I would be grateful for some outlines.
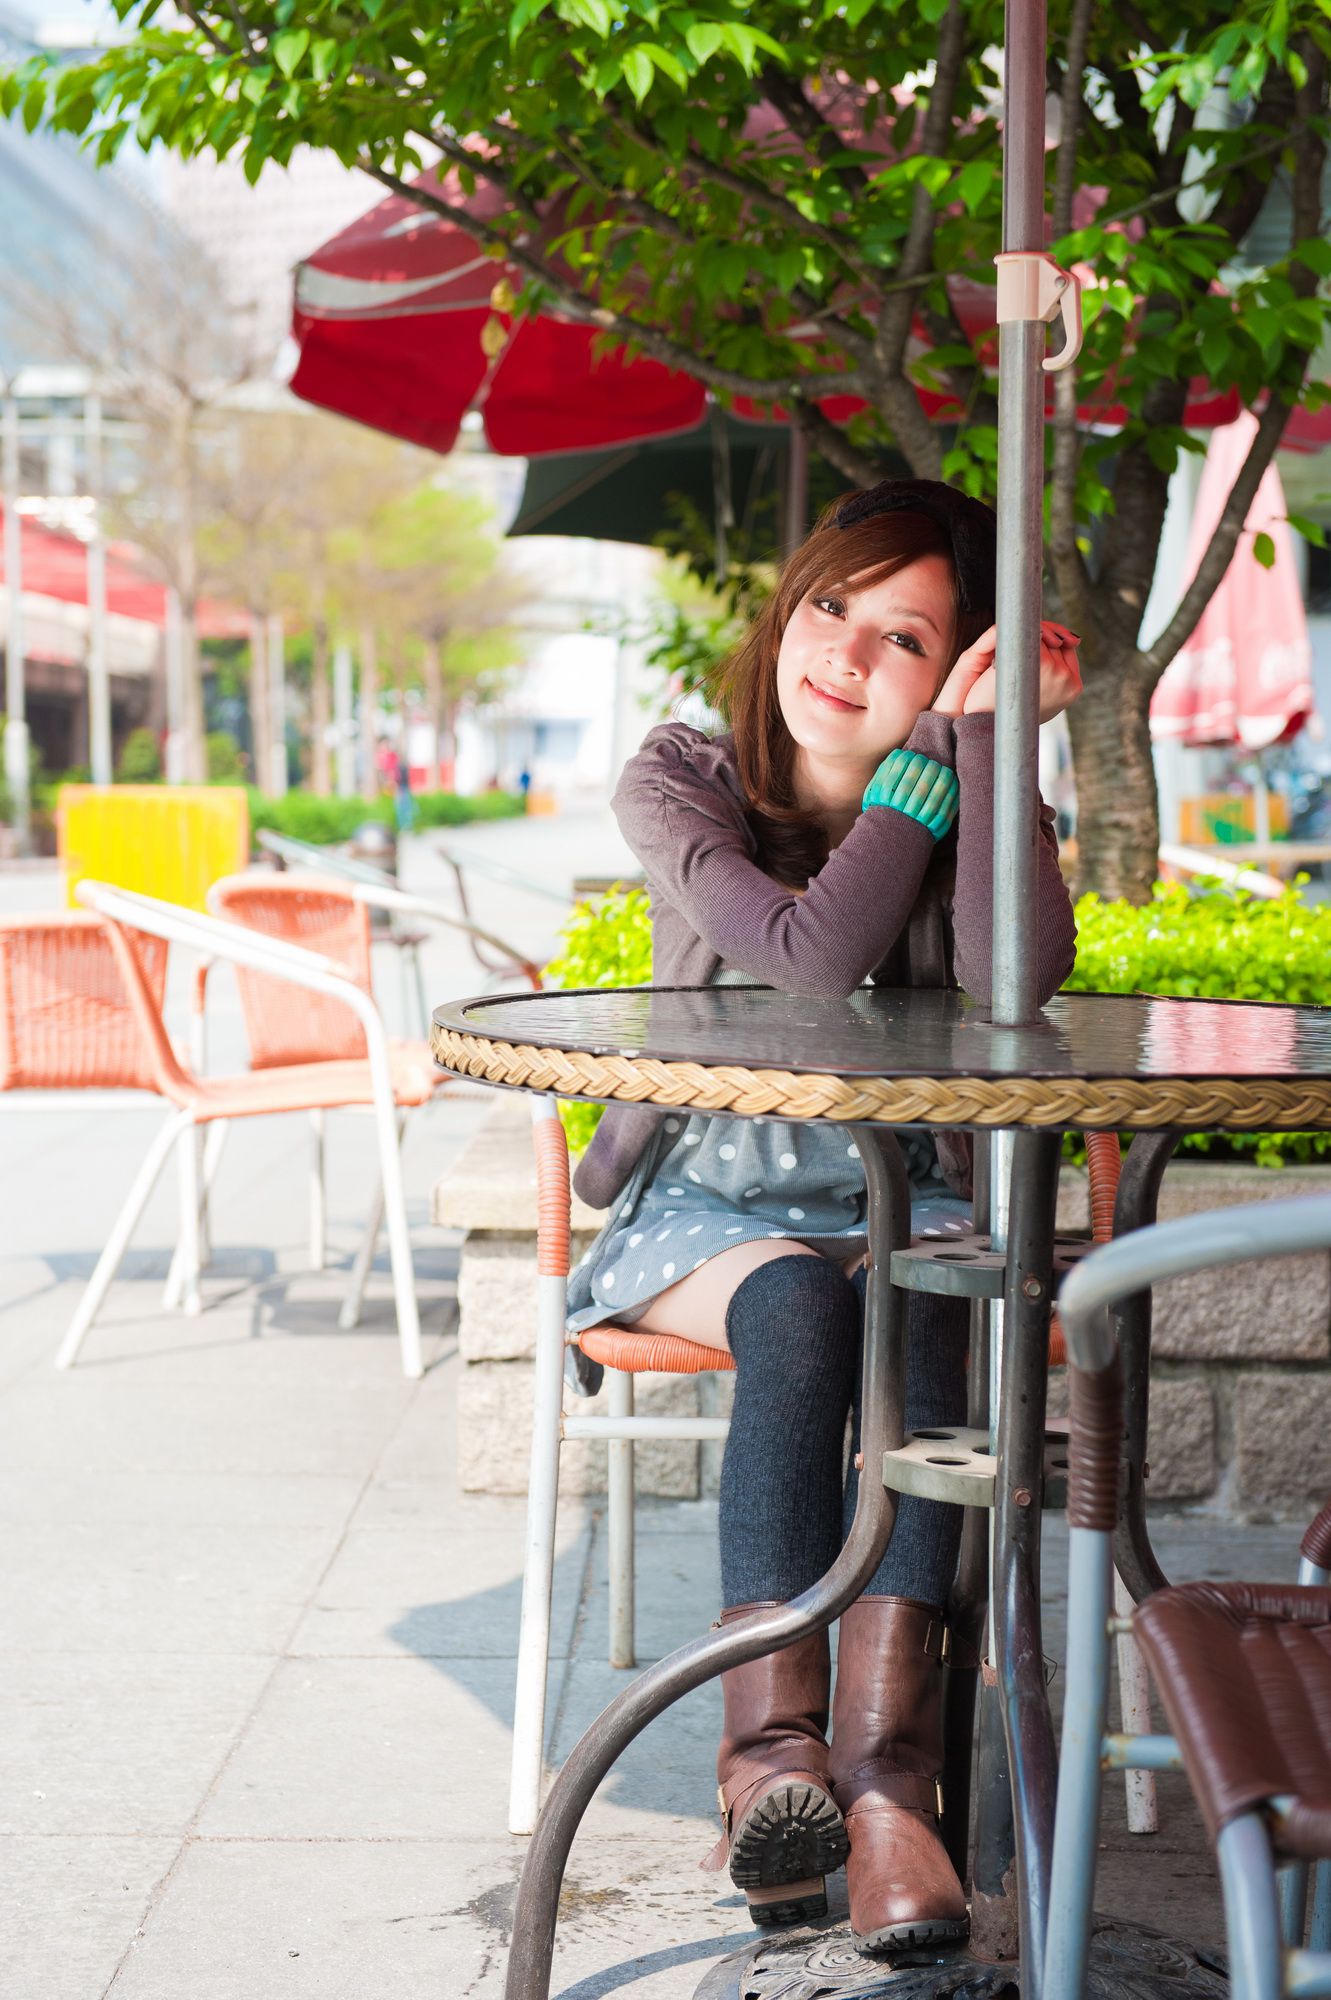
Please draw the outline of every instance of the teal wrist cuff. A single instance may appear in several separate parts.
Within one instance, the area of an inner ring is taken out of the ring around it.
[[[883,760],[863,796],[862,807],[889,806],[920,822],[937,840],[947,833],[956,819],[961,791],[955,771],[920,753],[897,748]]]

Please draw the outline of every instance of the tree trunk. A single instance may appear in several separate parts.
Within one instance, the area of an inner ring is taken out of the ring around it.
[[[272,766],[271,747],[272,741],[266,646],[266,619],[263,611],[252,606],[249,612],[251,665],[248,702],[250,719],[251,753],[251,781],[261,792],[267,789]]]
[[[204,784],[207,778],[202,659],[197,634],[197,609],[193,601],[183,601],[182,605],[181,636],[185,739],[183,763],[186,784]]]
[[[1067,712],[1073,749],[1077,798],[1077,890],[1142,904],[1149,900],[1158,869],[1158,804],[1149,731],[1149,687],[1121,658],[1116,663],[1111,656],[1093,675],[1088,675],[1082,696]]]
[[[327,623],[322,617],[317,617],[314,624],[311,677],[311,753],[310,772],[312,789],[317,796],[328,796],[331,792],[331,769],[329,739],[330,721],[329,652]]]
[[[372,626],[367,625],[362,629],[360,645],[360,703],[361,795],[368,800],[376,799],[380,790],[377,763],[377,730],[376,723],[380,685],[376,634]]]
[[[434,741],[433,765],[428,789],[433,790],[442,784],[441,768],[445,755],[445,733],[446,720],[444,708],[439,643],[434,639],[427,639],[423,646],[422,669],[424,701]]]

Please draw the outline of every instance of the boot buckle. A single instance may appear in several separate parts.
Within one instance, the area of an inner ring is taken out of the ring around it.
[[[940,1820],[944,1817],[944,1794],[941,1778],[936,1777],[934,1781],[935,1791],[935,1817]]]

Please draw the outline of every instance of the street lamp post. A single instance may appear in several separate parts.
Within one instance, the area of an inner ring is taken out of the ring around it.
[[[21,524],[19,511],[20,467],[18,403],[11,385],[6,389],[3,412],[4,544],[7,615],[5,655],[6,667],[6,715],[4,771],[12,802],[13,830],[18,854],[25,855],[30,851],[31,809],[29,778],[29,734],[26,717]]]
[[[84,398],[86,472],[91,504],[90,538],[87,545],[89,753],[92,781],[104,786],[112,781],[112,724],[107,636],[106,549],[102,516],[103,460],[102,405],[100,395],[93,392]]]

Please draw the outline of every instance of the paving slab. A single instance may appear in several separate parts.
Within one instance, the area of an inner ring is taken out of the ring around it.
[[[107,1990],[159,1883],[179,1849],[173,1838],[32,1837],[0,1838],[0,1876],[6,1888],[0,1903],[0,1963],[9,2000],[84,2000]]]

